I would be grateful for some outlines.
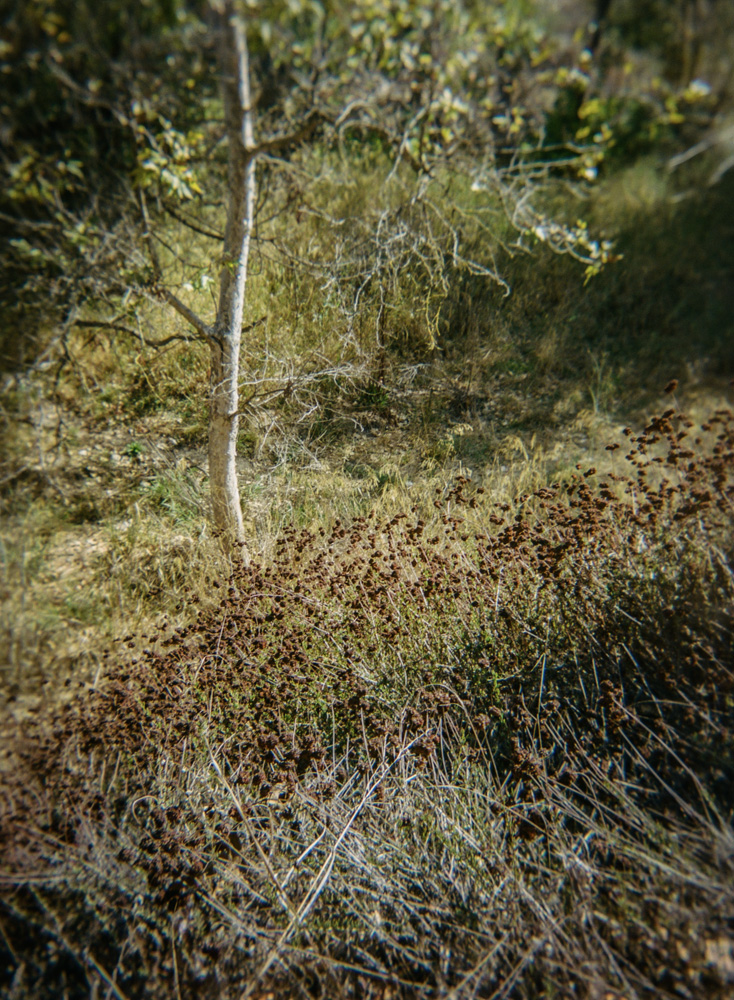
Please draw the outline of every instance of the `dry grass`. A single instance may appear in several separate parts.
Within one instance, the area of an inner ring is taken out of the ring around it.
[[[6,784],[3,928],[9,957],[6,990],[35,996],[82,995],[99,987],[130,998],[178,995],[427,997],[672,996],[729,996],[732,982],[732,718],[731,523],[734,417],[722,409],[700,427],[673,408],[608,452],[617,468],[607,475],[582,466],[564,486],[546,486],[505,505],[463,479],[436,492],[432,503],[281,534],[273,556],[220,580],[221,601],[181,628],[148,635],[142,655],[132,635],[106,654],[105,683],[44,719],[18,746],[18,771]]]
[[[725,410],[730,374],[731,233],[723,210],[729,187],[672,203],[672,190],[649,165],[639,165],[601,189],[596,222],[619,240],[626,259],[580,292],[577,272],[550,256],[506,261],[515,294],[505,301],[476,279],[456,280],[439,316],[439,350],[424,352],[434,333],[406,285],[383,346],[370,354],[375,314],[368,302],[354,338],[317,280],[261,259],[247,320],[268,319],[248,335],[244,353],[252,409],[240,442],[243,494],[257,565],[232,577],[206,527],[205,418],[206,350],[186,343],[155,354],[131,338],[74,332],[65,367],[15,384],[5,397],[1,644],[8,741],[3,764],[5,844],[0,990],[9,996],[196,996],[535,997],[730,996],[732,983],[731,539],[731,423],[722,412],[687,455],[681,406],[699,426],[711,409]],[[671,418],[641,434],[670,375],[679,377]],[[144,329],[166,337],[178,327],[152,306]],[[623,427],[629,424],[650,454],[625,460]],[[205,311],[208,291],[191,287],[189,302]]]

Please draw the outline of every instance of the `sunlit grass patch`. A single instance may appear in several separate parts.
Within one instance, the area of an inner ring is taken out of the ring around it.
[[[2,556],[2,598],[0,621],[3,654],[0,662],[4,708],[23,713],[25,705],[52,705],[70,685],[87,684],[100,677],[102,646],[126,631],[143,632],[151,623],[188,621],[195,612],[195,603],[208,597],[210,580],[223,570],[220,546],[207,534],[203,517],[198,518],[198,528],[185,516],[186,533],[181,532],[174,509],[158,513],[137,509],[129,518],[79,526],[44,503],[38,502],[21,517],[4,523],[0,549]]]

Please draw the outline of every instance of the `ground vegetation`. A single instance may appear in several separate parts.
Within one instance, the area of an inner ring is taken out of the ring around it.
[[[223,548],[211,526],[208,452],[210,348],[166,295],[203,317],[215,314],[228,166],[216,56],[200,7],[150,3],[136,20],[125,4],[95,8],[53,1],[18,7],[2,26],[6,101],[2,192],[3,450],[0,489],[0,995],[10,997],[544,998],[729,997],[734,989],[732,682],[732,312],[734,298],[728,10],[721,4],[653,4],[612,3],[595,41],[591,3],[484,5],[475,64],[457,4],[432,21],[413,4],[366,4],[361,21],[328,23],[354,61],[369,99],[337,127],[344,98],[301,73],[318,58],[320,6],[274,8],[247,37],[261,137],[284,135],[317,105],[323,113],[309,141],[262,151],[242,335],[236,463],[249,563]],[[416,76],[415,132],[367,112],[379,78],[403,89]],[[405,61],[414,43],[471,92],[471,114],[443,99],[428,63]],[[663,39],[650,28],[660,11],[673,12]],[[290,63],[286,57],[299,37],[313,40]],[[495,159],[475,160],[477,135]],[[489,85],[494,110],[476,110]]]
[[[317,531],[293,528],[280,535],[274,556],[212,583],[222,597],[185,626],[138,639],[129,634],[104,653],[105,683],[45,715],[26,734],[5,785],[3,934],[8,955],[5,984],[16,995],[80,995],[96,985],[124,996],[216,995],[391,996],[627,996],[728,995],[731,984],[732,590],[729,561],[734,417],[720,409],[700,427],[673,407],[609,446],[609,471],[581,467],[563,486],[550,484],[509,503],[495,503],[465,477],[437,490],[433,501],[381,519],[375,512]]]

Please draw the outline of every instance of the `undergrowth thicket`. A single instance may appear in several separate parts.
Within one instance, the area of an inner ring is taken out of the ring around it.
[[[727,997],[734,988],[734,796],[731,517],[734,494],[734,413],[720,409],[701,427],[673,408],[609,446],[606,470],[581,467],[570,478],[499,505],[464,477],[436,493],[432,509],[414,506],[385,519],[373,513],[317,530],[285,530],[272,557],[238,568],[211,588],[222,596],[188,625],[147,635],[143,654],[133,634],[105,653],[104,683],[78,694],[24,734],[6,784],[2,818],[1,990],[5,996],[231,997]]]

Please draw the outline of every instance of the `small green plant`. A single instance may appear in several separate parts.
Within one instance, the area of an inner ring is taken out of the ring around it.
[[[189,469],[177,469],[161,472],[151,479],[143,482],[140,489],[143,500],[155,509],[165,512],[174,523],[185,523],[203,517],[205,513],[205,501],[202,495],[198,479]]]
[[[368,409],[383,410],[389,405],[390,399],[388,387],[382,383],[377,381],[371,381],[361,388],[357,398],[356,405],[361,409]]]
[[[138,458],[144,453],[144,446],[138,442],[134,441],[127,444],[123,450],[123,454],[131,458]]]

